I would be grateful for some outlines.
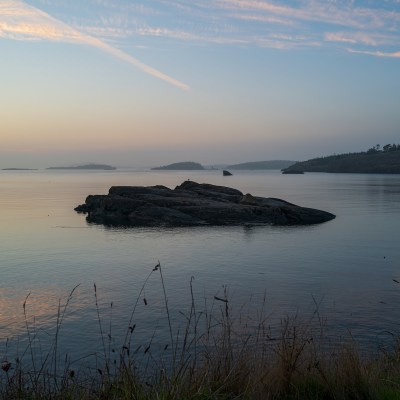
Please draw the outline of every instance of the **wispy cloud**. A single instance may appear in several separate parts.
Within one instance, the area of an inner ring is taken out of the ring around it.
[[[127,62],[148,74],[164,81],[174,86],[184,90],[189,90],[188,85],[140,61],[134,57],[118,48],[112,46],[99,38],[85,34],[39,9],[17,0],[5,0],[0,3],[0,37],[17,40],[41,40],[67,42],[92,46],[96,47],[118,58]]]
[[[17,9],[17,16],[0,17],[0,35],[25,40],[50,38],[87,44],[98,47],[156,76],[182,88],[187,86],[145,65],[120,49],[124,48],[165,49],[178,43],[188,46],[203,45],[254,46],[273,49],[330,48],[347,52],[349,44],[356,50],[372,55],[396,54],[400,48],[400,0],[386,0],[381,2],[345,0],[198,0],[194,3],[180,0],[156,0],[149,2],[138,0],[133,3],[120,0],[82,0],[78,3],[61,0],[6,0],[0,7],[0,12],[13,6]],[[47,10],[48,15],[36,8],[28,8],[27,1]],[[21,8],[28,15],[20,15]],[[58,19],[51,17],[56,11]],[[83,9],[90,12],[82,13]]]
[[[395,45],[399,43],[398,39],[394,36],[370,32],[327,32],[325,35],[325,41],[335,42],[355,44],[359,44],[374,47],[384,45]]]
[[[392,22],[400,22],[400,13],[376,8],[354,7],[352,0],[347,2],[308,0],[299,3],[299,7],[292,7],[284,5],[280,5],[269,1],[255,0],[219,0],[219,4],[224,8],[230,10],[239,10],[243,12],[260,12],[300,21],[311,21],[357,28],[380,28]]]
[[[194,42],[224,44],[245,44],[249,41],[245,39],[235,38],[230,38],[225,36],[207,35],[200,35],[190,32],[179,30],[173,30],[166,28],[152,28],[149,27],[145,28],[141,28],[137,29],[136,34],[143,36],[148,36],[163,37],[168,38],[177,39],[181,41]]]
[[[400,58],[400,51],[396,52],[391,52],[371,51],[365,51],[353,49],[349,48],[348,51],[351,53],[362,54],[372,56],[388,58]]]
[[[212,1],[202,0],[184,5],[174,0],[161,0],[164,6],[169,6],[177,15],[174,24],[187,20],[191,22],[192,30],[171,29],[166,25],[156,25],[149,23],[145,29],[139,28],[137,32],[142,36],[156,36],[185,41],[231,44],[244,44],[265,47],[288,49],[296,47],[311,47],[336,44],[338,46],[348,44],[367,47],[380,47],[379,54],[395,54],[400,45],[400,2],[396,0],[374,3],[370,2],[360,3],[350,0],[323,1],[319,0],[304,0],[293,3],[281,0],[218,0]],[[210,26],[216,33],[214,39],[208,34]],[[370,55],[376,54],[373,50]]]
[[[230,15],[233,18],[239,20],[254,22],[260,22],[268,24],[272,24],[288,26],[294,26],[295,22],[291,19],[268,15],[250,14],[235,13]]]

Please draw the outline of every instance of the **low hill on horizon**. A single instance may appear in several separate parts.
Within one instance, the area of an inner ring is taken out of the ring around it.
[[[339,154],[335,154],[330,156],[314,158],[306,161],[298,162],[288,167],[283,169],[283,171],[323,172],[340,173],[373,173],[400,174],[400,145],[394,145],[387,144],[381,149],[379,145],[375,146],[364,152]]]
[[[115,170],[116,168],[112,166],[104,164],[83,164],[85,165],[71,166],[59,166],[45,168],[48,170]]]
[[[150,169],[154,170],[202,170],[206,169],[199,163],[190,161],[186,161],[184,162],[180,162],[174,163],[164,166],[154,167]]]
[[[226,169],[241,170],[280,170],[288,167],[296,163],[296,161],[282,160],[270,160],[266,161],[246,162],[245,163],[235,164],[227,166]]]
[[[21,168],[15,167],[12,167],[8,168],[2,168],[3,171],[34,171],[38,169],[34,168]]]

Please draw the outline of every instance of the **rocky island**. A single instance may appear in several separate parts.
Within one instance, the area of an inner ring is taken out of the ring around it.
[[[86,213],[88,222],[120,226],[189,226],[267,224],[280,225],[305,225],[321,223],[334,219],[336,215],[320,210],[301,207],[276,198],[265,198],[244,194],[238,190],[227,187],[189,181],[185,181],[174,189],[160,185],[147,187],[137,186],[115,186],[110,188],[108,195],[89,195],[84,204],[78,206],[74,210],[80,213]]]

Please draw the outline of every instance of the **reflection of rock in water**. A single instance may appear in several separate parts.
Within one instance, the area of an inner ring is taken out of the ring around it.
[[[232,188],[207,184],[200,184],[190,181],[185,181],[173,190],[161,185],[146,187],[117,186],[110,188],[108,195],[89,195],[85,203],[75,208],[76,212],[87,213],[89,222],[104,223],[119,226],[187,226],[220,225],[265,224],[286,225],[302,225],[320,223],[334,219],[334,215],[324,211],[296,206],[281,199],[256,197],[249,194],[244,195],[238,190]]]
[[[304,171],[296,169],[284,169],[283,171],[282,169],[282,174],[304,174]]]

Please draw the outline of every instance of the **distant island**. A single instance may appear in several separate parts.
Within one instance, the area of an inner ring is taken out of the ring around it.
[[[293,171],[312,172],[347,173],[373,173],[396,174],[400,174],[400,145],[392,144],[388,144],[384,146],[377,145],[364,152],[340,154],[331,155],[331,156],[315,158],[310,160],[296,163],[287,168],[283,169],[283,173],[293,173]]]
[[[2,168],[3,171],[31,171],[36,170],[38,169],[26,168]]]
[[[288,167],[296,163],[296,161],[282,160],[270,160],[268,161],[264,161],[248,162],[237,164],[231,165],[226,167],[227,169],[240,170],[280,170]]]
[[[174,163],[164,166],[162,166],[151,168],[153,170],[204,170],[205,168],[200,164],[195,162],[187,161],[185,162],[180,162]]]
[[[72,166],[63,166],[49,167],[45,169],[49,170],[116,170],[116,168],[112,166],[104,164],[84,164],[86,165]]]

